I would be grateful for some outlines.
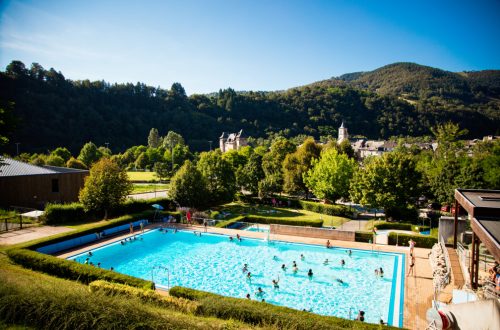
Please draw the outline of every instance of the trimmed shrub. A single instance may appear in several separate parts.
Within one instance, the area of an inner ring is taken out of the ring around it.
[[[48,203],[45,208],[44,219],[45,224],[51,225],[78,222],[83,222],[93,220],[97,219],[96,218],[95,214],[91,213],[85,212],[82,203],[58,204],[54,204]]]
[[[87,284],[93,281],[101,279],[146,289],[153,289],[154,285],[152,282],[104,269],[82,264],[76,262],[47,255],[25,249],[9,249],[7,252],[8,257],[14,262],[26,268],[42,272],[62,278],[78,281]]]
[[[324,221],[317,219],[319,220],[303,220],[276,218],[267,218],[251,215],[245,216],[239,216],[235,218],[225,221],[220,222],[216,224],[216,227],[225,228],[236,222],[243,222],[265,224],[277,224],[284,225],[301,226],[322,227]]]
[[[373,225],[378,229],[387,229],[406,230],[411,231],[412,229],[412,225],[408,223],[390,222],[377,222]]]
[[[373,233],[371,232],[366,232],[356,231],[355,234],[355,241],[358,242],[364,242],[368,243],[373,240]]]
[[[109,295],[122,295],[132,297],[137,297],[143,301],[148,303],[152,303],[171,309],[187,313],[194,313],[198,305],[194,300],[171,296],[163,296],[152,290],[146,290],[119,283],[112,283],[102,280],[98,280],[90,283],[88,288],[93,292],[101,291]]]
[[[50,225],[70,223],[81,222],[90,222],[99,219],[98,215],[92,212],[85,212],[82,203],[72,203],[70,204],[47,204],[45,211],[45,223]],[[165,210],[175,210],[176,207],[174,202],[167,198],[160,197],[146,200],[142,199],[138,200],[130,199],[121,204],[119,208],[110,211],[110,216],[118,216],[152,210],[152,204],[159,204],[163,206]]]
[[[400,246],[407,246],[410,239],[416,242],[416,247],[425,248],[431,248],[438,241],[437,238],[431,237],[428,235],[423,236],[421,235],[417,235],[390,233],[388,237],[388,245],[396,245],[396,241]]]
[[[335,216],[348,217],[352,216],[353,212],[349,210],[349,207],[342,205],[332,205],[300,200],[299,203],[302,208],[309,211],[328,215]]]
[[[243,299],[221,296],[216,294],[185,288],[174,287],[169,291],[172,296],[176,296],[186,298],[191,298],[199,303],[199,307],[196,311],[196,315],[209,316],[213,316],[223,319],[232,319],[237,320],[254,325],[272,325],[277,328],[282,329],[295,329],[299,330],[320,329],[380,329],[379,325],[365,323],[334,317],[323,316],[307,312],[260,302]],[[393,327],[382,327],[388,329]]]

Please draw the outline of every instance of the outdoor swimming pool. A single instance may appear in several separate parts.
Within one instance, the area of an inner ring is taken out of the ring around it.
[[[270,229],[269,225],[266,225],[257,224],[249,226],[242,230],[248,231],[257,232],[259,232],[268,233]]]
[[[378,323],[380,318],[392,325],[402,326],[404,281],[404,254],[375,252],[353,249],[350,257],[347,250],[339,248],[327,249],[321,246],[266,241],[244,238],[241,243],[236,240],[230,241],[228,236],[204,233],[200,236],[196,236],[190,231],[184,231],[163,233],[158,230],[153,230],[143,235],[141,239],[130,241],[123,245],[118,242],[93,250],[90,259],[96,266],[99,261],[104,269],[113,267],[115,271],[150,280],[152,275],[157,286],[166,288],[178,285],[211,292],[223,295],[244,298],[249,292],[253,300],[264,300],[269,303],[299,309],[306,309],[318,314],[336,316],[344,318],[355,318],[359,310],[364,310],[366,322]],[[85,253],[68,258],[83,263],[89,255]],[[384,269],[384,277],[375,277],[374,270],[380,267]],[[252,275],[250,281],[242,270],[245,263]],[[292,270],[292,261],[296,261],[299,270],[295,275]],[[273,289],[272,279],[279,279],[279,289]],[[256,294],[258,287],[262,288],[265,293],[261,296]],[[314,274],[310,279],[307,274],[310,268]],[[286,271],[281,269],[282,263],[288,267]],[[342,278],[343,284],[335,281]],[[341,266],[342,258],[345,262],[345,266]],[[329,260],[328,264],[324,265],[325,259]],[[301,253],[305,257],[301,261]]]

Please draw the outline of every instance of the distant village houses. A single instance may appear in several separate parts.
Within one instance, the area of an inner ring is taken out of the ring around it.
[[[240,148],[248,145],[247,139],[243,134],[243,130],[241,130],[237,133],[233,133],[227,134],[223,132],[219,139],[220,145],[220,149],[222,153],[226,152],[230,150],[239,150]]]
[[[355,154],[358,159],[363,159],[370,156],[380,156],[387,152],[391,152],[397,147],[398,143],[394,141],[358,139],[350,142]],[[471,156],[473,148],[478,142],[484,141],[485,142],[500,139],[500,136],[485,136],[482,140],[478,139],[464,141],[465,143],[465,147]],[[438,146],[437,142],[404,143],[404,146],[408,148],[415,146],[422,150],[436,150]],[[348,130],[343,121],[340,127],[339,127],[337,143],[340,143],[345,140],[349,140]]]

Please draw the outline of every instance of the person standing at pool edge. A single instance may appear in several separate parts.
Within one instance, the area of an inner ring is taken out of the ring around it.
[[[129,226],[130,232],[130,234],[133,234],[134,230],[133,227],[133,223],[131,222]]]
[[[327,250],[328,249],[331,248],[331,245],[329,240],[327,240],[326,245]]]
[[[416,244],[416,242],[411,239],[410,239],[408,243],[409,243],[410,251],[410,255],[412,255],[414,251],[414,248]]]

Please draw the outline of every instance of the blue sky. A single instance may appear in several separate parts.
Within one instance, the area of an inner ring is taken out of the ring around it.
[[[109,0],[63,1],[0,1],[0,66],[2,70],[14,59],[22,61],[28,66],[35,61],[48,70],[51,66],[71,79],[105,80],[111,82],[143,82],[149,85],[169,88],[173,82],[180,82],[189,94],[210,92],[229,87],[239,90],[277,90],[290,88],[350,72],[372,70],[392,62],[409,61],[453,71],[492,69],[500,69],[500,1],[438,1],[386,1],[382,0],[310,1],[235,0],[219,1],[200,0],[156,1],[113,1]]]

